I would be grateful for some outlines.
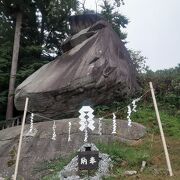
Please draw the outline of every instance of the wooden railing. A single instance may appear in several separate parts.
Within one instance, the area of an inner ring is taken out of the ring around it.
[[[21,118],[22,120],[21,116],[18,116],[4,121],[0,121],[0,130],[12,127],[16,126],[21,125]]]

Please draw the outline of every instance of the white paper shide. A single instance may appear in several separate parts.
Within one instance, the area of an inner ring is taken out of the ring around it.
[[[85,135],[84,142],[87,142],[88,136],[88,128],[92,130],[92,132],[95,128],[94,123],[94,119],[93,121],[94,116],[93,114],[94,110],[89,106],[81,106],[83,107],[79,110],[80,116],[79,115],[80,123],[79,121],[80,127],[80,131],[84,131]]]

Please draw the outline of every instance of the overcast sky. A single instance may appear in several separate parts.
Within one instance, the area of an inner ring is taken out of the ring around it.
[[[128,38],[127,39],[128,42],[127,47],[136,50],[140,50],[144,56],[145,56],[149,59],[145,60],[152,70],[156,70],[174,67],[180,62],[180,0],[124,0],[125,4],[118,10],[129,18],[130,22],[127,27]],[[95,9],[95,0],[86,0],[86,7],[88,8]]]

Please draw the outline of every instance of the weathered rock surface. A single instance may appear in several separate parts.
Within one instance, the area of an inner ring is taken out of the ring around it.
[[[89,27],[80,31],[65,42],[63,46],[64,54],[53,61],[43,66],[29,77],[17,87],[15,94],[15,105],[18,110],[23,110],[26,96],[30,98],[28,109],[32,112],[41,113],[52,118],[59,118],[67,115],[70,117],[79,110],[82,105],[90,105],[92,106],[100,104],[106,104],[113,101],[115,99],[124,97],[132,93],[137,89],[137,85],[135,75],[135,70],[128,52],[123,43],[107,22],[101,20]]]
[[[34,127],[36,130],[33,136],[26,135],[29,129],[29,125],[26,125],[24,135],[21,154],[19,168],[19,175],[24,177],[26,180],[31,179],[41,179],[41,173],[36,172],[32,171],[38,166],[36,165],[45,161],[49,161],[59,157],[65,157],[78,150],[80,146],[82,146],[84,138],[84,133],[79,130],[79,119],[76,118],[72,119],[68,119],[60,120],[56,121],[56,142],[51,139],[53,134],[52,129],[53,122],[52,121],[36,123]],[[106,120],[102,121],[102,133],[101,137],[98,133],[98,121],[99,120],[95,119],[95,130],[89,134],[89,142],[96,143],[100,142],[105,143],[111,143],[114,141],[132,143],[137,141],[144,136],[146,131],[144,126],[137,123],[132,123],[132,127],[128,129],[127,121],[117,120],[117,134],[112,135],[112,120]],[[18,143],[20,130],[20,126],[16,127],[10,128],[0,131],[0,174],[4,177],[11,177],[14,172],[15,165],[14,165],[16,157]],[[68,123],[70,120],[72,122],[71,137],[72,141],[68,142]]]

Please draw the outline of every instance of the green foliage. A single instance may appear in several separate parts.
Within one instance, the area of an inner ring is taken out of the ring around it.
[[[48,49],[47,53],[55,53],[60,54],[62,53],[61,46],[62,42],[69,34],[69,28],[68,19],[73,11],[76,11],[78,8],[78,1],[76,0],[68,0],[64,1],[50,0],[46,1],[46,7],[44,7],[43,0],[41,0],[39,10],[41,14],[40,16],[42,20],[41,32],[45,34],[43,34],[44,47]],[[44,32],[49,32],[47,33]]]
[[[23,12],[23,13],[29,10],[27,9],[33,4],[31,0],[26,0],[26,2],[23,0],[1,0],[0,3],[0,8],[1,12],[3,12],[4,13],[6,17],[11,16],[13,16],[10,18],[14,18],[14,16],[15,16],[17,12]]]
[[[70,161],[76,154],[72,153],[74,154],[72,154],[68,157],[64,158],[66,157],[60,157],[51,161],[46,161],[37,165],[38,166],[34,167],[34,171],[33,169],[34,174],[39,173],[44,173],[44,172],[48,173],[48,175],[43,177],[42,179],[44,180],[48,180],[53,179],[51,180],[56,180],[58,176],[57,173],[61,171],[65,165],[67,165]]]
[[[121,30],[124,28],[126,28],[127,25],[129,21],[128,21],[127,17],[126,17],[118,12],[116,9],[116,5],[115,4],[113,5],[109,2],[107,0],[103,0],[103,5],[101,5],[102,10],[101,11],[102,16],[111,24],[113,28],[117,33],[122,40],[125,40],[127,36],[128,35]]]
[[[131,119],[136,122],[138,122],[144,125],[148,128],[148,131],[152,133],[159,134],[159,130],[156,117],[154,108],[152,102],[151,102],[144,104],[137,108],[138,111],[135,113],[133,113]],[[165,106],[159,106],[160,115],[164,132],[167,136],[171,136],[175,138],[180,138],[180,130],[179,132],[180,127],[180,123],[178,115],[172,114],[170,112],[174,110],[168,111],[163,107]],[[148,103],[152,103],[150,104]]]
[[[17,154],[15,146],[13,146],[13,147],[9,153],[10,158],[7,163],[8,168],[9,167],[13,166],[16,162],[16,154]]]
[[[3,119],[6,111],[6,105],[7,99],[8,85],[10,69],[11,61],[11,56],[10,56],[12,49],[12,44],[11,40],[13,39],[12,32],[12,30],[9,25],[9,22],[4,22],[4,17],[2,16],[0,16],[0,120]],[[8,32],[9,36],[7,38],[7,34]]]
[[[144,56],[140,54],[142,53],[140,51],[130,50],[129,51],[130,55],[134,65],[136,69],[139,74],[144,73],[146,73],[149,69],[149,68],[146,64],[146,59],[148,59]]]
[[[140,83],[143,88],[143,89],[147,89],[149,85],[148,82],[152,82],[156,93],[158,101],[162,107],[163,105],[165,109],[174,113],[176,111],[177,113],[180,108],[180,63],[177,67],[163,70],[160,70],[155,72],[148,70],[146,74],[142,74],[140,78]]]
[[[124,161],[128,162],[129,167],[138,167],[144,159],[146,162],[150,157],[150,153],[149,151],[148,144],[143,145],[140,147],[132,147],[125,144],[120,143],[116,142],[115,143],[107,144],[97,144],[97,146],[101,152],[103,152],[109,154],[114,163],[120,163]]]
[[[15,25],[16,17],[15,19],[17,13],[20,12],[23,14],[23,19],[21,31],[20,51],[19,55],[18,64],[18,70],[16,76],[16,86],[22,82],[26,78],[44,64],[51,60],[58,54],[62,54],[61,47],[62,41],[66,38],[69,32],[68,25],[68,19],[72,12],[75,11],[78,6],[78,1],[76,0],[59,1],[53,0],[39,0],[35,1],[27,0],[26,2],[22,0],[2,0],[0,3],[0,69],[0,113],[0,121],[5,119],[6,106],[7,100],[7,94],[9,81],[9,77],[12,57],[11,58],[14,36]]]

